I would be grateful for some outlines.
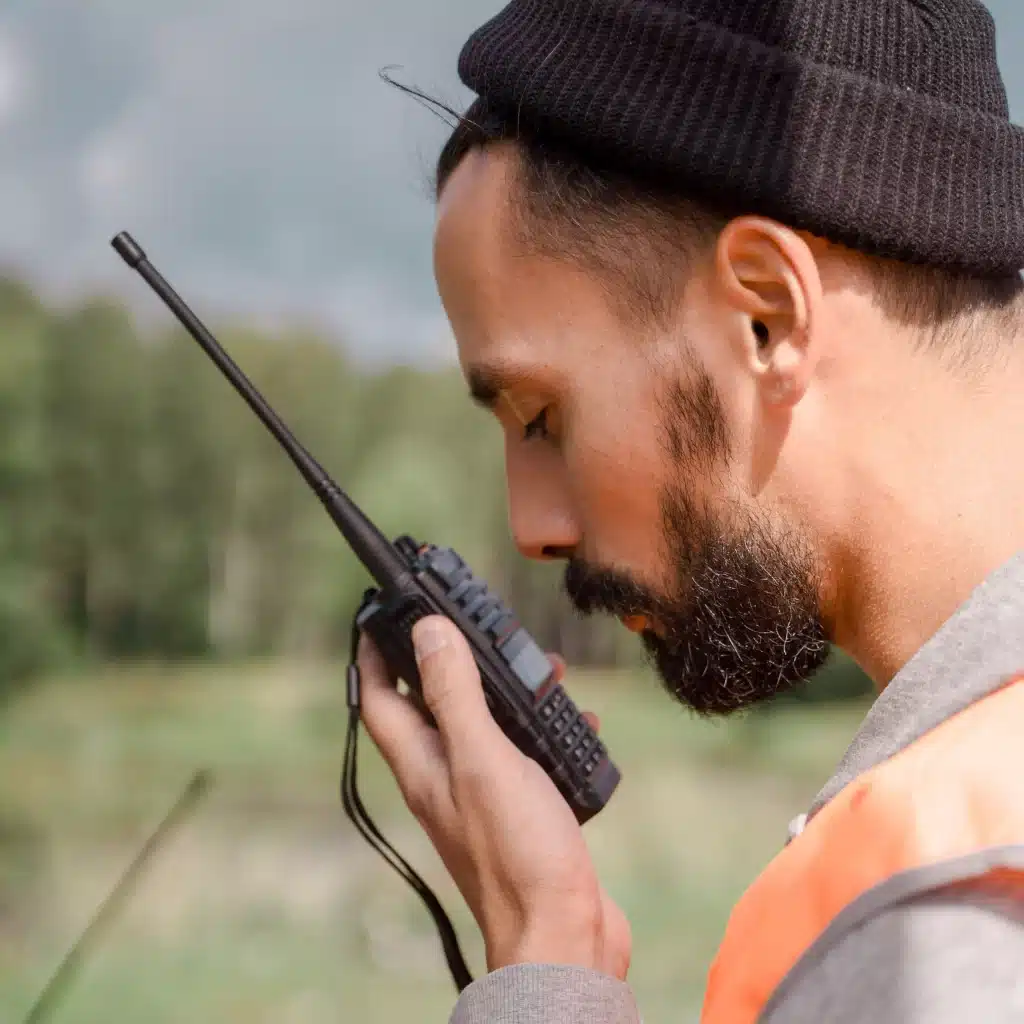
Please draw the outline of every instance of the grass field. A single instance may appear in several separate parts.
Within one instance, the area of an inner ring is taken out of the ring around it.
[[[8,708],[0,715],[0,1020],[19,1021],[69,946],[198,767],[211,769],[215,786],[192,819],[159,851],[123,913],[104,934],[53,1019],[71,1024],[202,1022],[228,1024],[446,1021],[455,999],[431,921],[417,897],[357,835],[338,804],[338,777],[346,717],[341,666],[272,664],[225,668],[122,667],[94,676],[54,680]],[[630,978],[648,1024],[695,1020],[705,976],[733,902],[784,841],[787,822],[807,805],[841,755],[864,711],[863,703],[822,710],[782,709],[766,719],[702,724],[663,697],[651,677],[570,673],[567,683],[581,704],[602,716],[602,733],[625,775],[614,801],[585,831],[601,877],[633,922],[635,959]],[[360,765],[363,799],[386,836],[433,886],[454,919],[474,972],[481,968],[480,947],[470,918],[364,734]]]

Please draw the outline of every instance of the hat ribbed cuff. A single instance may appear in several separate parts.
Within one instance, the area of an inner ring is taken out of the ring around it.
[[[676,186],[681,193],[757,213],[874,255],[995,275],[1014,273],[1024,266],[1024,131],[1004,119],[819,63],[705,23],[664,4],[633,5],[573,0],[516,0],[471,36],[459,58],[462,82],[491,103],[517,113],[524,122],[608,164]]]

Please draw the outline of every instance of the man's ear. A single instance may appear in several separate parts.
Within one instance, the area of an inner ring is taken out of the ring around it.
[[[715,245],[715,285],[730,311],[736,330],[730,331],[744,365],[755,375],[762,398],[768,405],[790,407],[800,400],[809,385],[818,355],[815,329],[820,318],[823,290],[816,257],[807,241],[796,232],[767,218],[744,216],[729,222]]]

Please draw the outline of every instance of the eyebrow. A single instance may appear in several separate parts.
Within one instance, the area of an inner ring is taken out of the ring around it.
[[[526,371],[505,365],[478,364],[468,367],[466,373],[470,397],[473,402],[486,410],[493,411],[502,392],[507,391],[524,382],[532,379]]]

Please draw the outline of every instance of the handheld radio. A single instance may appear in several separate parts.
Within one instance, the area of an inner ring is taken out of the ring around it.
[[[393,674],[407,683],[414,702],[430,721],[421,698],[421,683],[410,638],[413,625],[426,615],[441,614],[454,621],[468,641],[480,672],[486,702],[499,727],[524,754],[541,764],[582,825],[606,806],[621,776],[598,737],[554,675],[549,659],[510,610],[453,550],[401,536],[391,544],[298,441],[222,347],[155,268],[132,237],[124,231],[111,240],[115,251],[147,282],[218,367],[284,449],[379,587],[367,590],[353,622],[351,663],[348,668],[348,702],[351,713],[342,792],[345,809],[366,839],[415,887],[429,907],[441,932],[450,969],[460,990],[471,981],[450,925],[433,894],[372,826],[355,790],[355,742],[359,709],[359,681],[355,649],[360,631],[370,636]]]

